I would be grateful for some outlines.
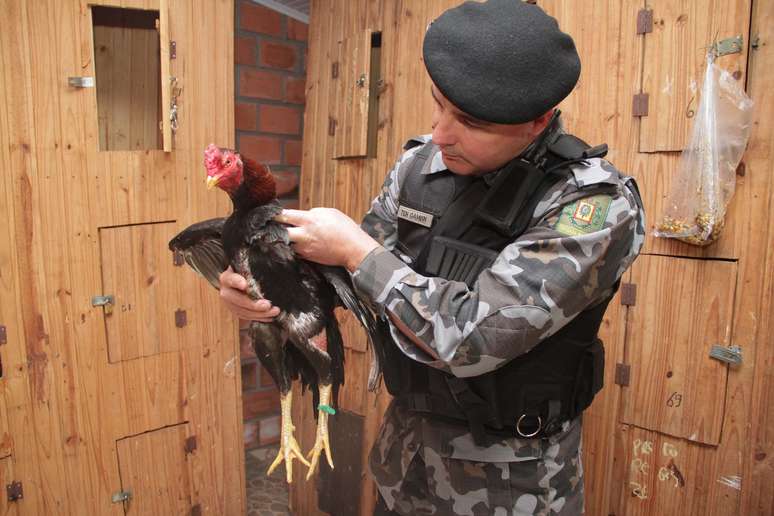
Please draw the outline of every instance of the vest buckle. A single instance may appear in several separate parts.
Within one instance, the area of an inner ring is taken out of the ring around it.
[[[524,438],[530,438],[534,437],[541,431],[542,427],[542,419],[539,415],[537,416],[529,416],[526,414],[522,414],[517,421],[516,426],[516,430],[519,435]],[[522,430],[521,425],[526,417],[537,417],[537,428],[534,432],[530,433],[526,433]]]

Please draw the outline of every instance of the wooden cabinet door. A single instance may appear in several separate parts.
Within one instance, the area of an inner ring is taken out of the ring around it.
[[[117,442],[117,458],[120,470],[122,492],[130,493],[130,498],[124,503],[126,516],[153,515],[186,516],[193,514],[192,507],[196,504],[193,491],[191,462],[195,457],[195,438],[189,435],[188,425],[181,424],[125,438]]]
[[[732,325],[737,276],[737,263],[732,261],[708,260],[646,255],[636,260],[628,279],[636,286],[636,303],[628,308],[626,319],[625,360],[630,369],[629,382],[622,390],[622,410],[616,434],[616,457],[623,458],[626,471],[620,505],[625,515],[681,514],[698,515],[714,514],[712,496],[738,499],[739,491],[733,472],[726,469],[721,451],[726,406],[729,365],[709,357],[712,345],[729,346],[733,341]]]
[[[632,267],[631,280],[637,287],[637,303],[628,310],[626,348],[627,362],[630,366],[630,384],[624,391],[623,422],[703,444],[714,445],[719,444],[724,408],[728,365],[708,356],[713,345],[728,346],[731,342],[731,323],[737,272],[737,263],[729,261],[701,260],[646,255],[639,258]]]
[[[708,50],[716,42],[738,36],[743,37],[739,52],[718,58],[718,64],[734,73],[741,81],[746,77],[748,38],[750,18],[750,0],[711,0],[707,1],[685,0],[648,0],[646,10],[652,13],[652,32],[646,33],[644,39],[642,91],[648,95],[648,116],[643,116],[640,128],[639,152],[681,151],[687,144],[698,106]]]

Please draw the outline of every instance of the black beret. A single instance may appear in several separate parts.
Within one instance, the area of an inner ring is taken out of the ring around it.
[[[535,119],[560,103],[573,90],[580,74],[580,60],[571,37],[560,30],[556,21],[537,6],[517,0],[489,0],[485,2],[470,1],[446,11],[429,25],[424,39],[423,54],[425,65],[432,80],[441,93],[459,109],[476,118],[491,122],[507,124],[524,123]]]

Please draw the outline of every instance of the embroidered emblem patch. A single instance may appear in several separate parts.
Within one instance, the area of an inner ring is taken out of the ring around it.
[[[603,229],[612,199],[609,195],[598,195],[578,200],[578,201],[564,207],[554,227],[557,232],[570,236],[576,236],[590,233]]]

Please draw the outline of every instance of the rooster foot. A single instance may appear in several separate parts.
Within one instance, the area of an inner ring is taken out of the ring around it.
[[[292,400],[292,390],[285,394],[281,395],[282,426],[281,431],[280,447],[277,456],[267,471],[268,476],[284,461],[286,465],[286,477],[287,483],[292,483],[292,462],[295,457],[309,468],[309,463],[305,458],[293,434],[295,428],[292,422],[291,410]]]
[[[311,464],[309,467],[306,479],[309,480],[317,467],[321,453],[325,451],[327,461],[331,469],[334,468],[329,440],[328,429],[328,418],[329,414],[335,414],[335,410],[329,406],[331,395],[331,385],[322,385],[320,388],[320,396],[318,421],[315,444],[308,454]]]

